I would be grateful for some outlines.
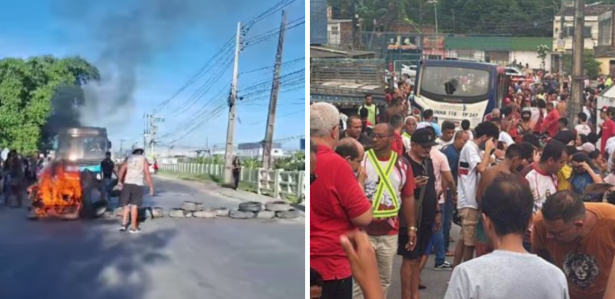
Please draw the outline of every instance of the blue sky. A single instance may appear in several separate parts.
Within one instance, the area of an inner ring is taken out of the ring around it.
[[[159,14],[168,19],[168,23],[157,19],[155,24],[145,16],[140,24],[147,27],[143,54],[128,60],[122,55],[123,62],[134,64],[135,84],[131,99],[126,105],[109,104],[106,99],[94,106],[103,107],[105,111],[114,111],[114,117],[106,117],[104,113],[90,118],[102,121],[108,128],[113,142],[117,145],[120,139],[126,139],[125,146],[142,140],[143,115],[158,107],[199,71],[237,31],[237,21],[245,23],[276,4],[279,0],[244,1],[182,0],[185,6],[174,11],[176,16],[166,8],[151,14]],[[112,74],[106,66],[119,64],[114,60],[111,64],[105,51],[120,53],[129,52],[117,48],[115,43],[108,40],[134,39],[131,35],[131,23],[116,26],[115,31],[101,24],[114,23],[120,17],[125,20],[135,16],[120,16],[129,8],[118,11],[118,4],[126,1],[32,0],[0,0],[0,57],[26,57],[36,55],[52,54],[58,56],[81,55],[101,68],[104,77],[109,78]],[[157,114],[166,120],[159,124],[159,136],[164,136],[162,142],[175,142],[176,147],[201,147],[208,141],[209,145],[222,145],[226,139],[227,123],[227,108],[214,109],[222,106],[230,89],[232,68],[223,63],[232,57],[232,50],[213,63],[213,68],[172,100]],[[261,141],[264,136],[268,106],[270,82],[258,88],[250,87],[272,79],[272,69],[241,74],[238,86],[239,96],[246,95],[238,104],[235,143]],[[280,93],[274,139],[284,139],[285,148],[298,148],[299,140],[285,138],[305,134],[304,87],[295,85]],[[277,35],[254,45],[247,44],[240,56],[239,73],[274,66]],[[282,75],[298,71],[305,67],[305,36],[305,26],[301,25],[286,32],[282,61],[296,61],[282,66]],[[280,26],[281,13],[277,12],[251,26],[245,37],[246,41]],[[305,1],[297,0],[286,9],[288,22],[305,17]],[[99,98],[111,94],[116,97],[116,83],[110,82],[98,88]],[[206,82],[211,83],[199,99],[191,98]],[[145,0],[136,0],[131,3],[145,2]],[[208,120],[199,125],[201,119]]]

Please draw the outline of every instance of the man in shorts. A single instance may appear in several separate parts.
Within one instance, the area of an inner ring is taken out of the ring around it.
[[[475,129],[476,133],[473,140],[466,143],[460,153],[458,172],[457,197],[458,195],[457,206],[462,224],[461,238],[457,244],[455,251],[454,266],[458,265],[463,261],[467,261],[472,259],[474,251],[477,224],[480,216],[476,195],[480,176],[488,167],[490,163],[490,157],[495,150],[495,142],[497,142],[499,135],[499,129],[495,123],[491,122],[482,122]]]
[[[144,149],[135,149],[132,153],[120,167],[119,176],[119,181],[118,185],[121,190],[120,197],[120,202],[123,208],[123,220],[119,231],[126,231],[128,227],[129,214],[131,227],[129,233],[137,233],[141,230],[138,226],[138,209],[143,203],[143,186],[144,180],[148,182],[151,197],[154,193],[153,182],[149,170],[149,164],[144,155]]]

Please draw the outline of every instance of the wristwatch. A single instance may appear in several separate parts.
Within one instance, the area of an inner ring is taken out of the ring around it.
[[[407,229],[410,231],[415,231],[416,233],[417,229],[417,228],[413,226],[411,226]]]

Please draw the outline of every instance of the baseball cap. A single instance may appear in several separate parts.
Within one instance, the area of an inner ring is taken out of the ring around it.
[[[603,112],[607,113],[609,108],[608,106],[604,106],[601,108],[601,112]]]
[[[436,138],[435,134],[429,129],[427,128],[420,128],[422,129],[417,129],[412,135],[412,142],[418,144],[422,146],[433,146],[437,145]]]
[[[577,150],[582,151],[586,153],[591,153],[595,151],[596,149],[596,147],[592,144],[588,142],[589,143],[584,143],[584,144],[578,147],[577,146]]]

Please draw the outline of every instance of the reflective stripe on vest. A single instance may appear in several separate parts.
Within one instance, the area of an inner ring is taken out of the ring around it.
[[[376,191],[372,200],[372,209],[374,218],[388,218],[397,216],[400,208],[397,194],[390,180],[390,176],[397,160],[397,154],[392,151],[389,161],[386,166],[386,171],[382,169],[381,165],[376,156],[374,150],[369,150],[367,156],[373,166],[376,170],[380,179]],[[390,197],[394,207],[392,210],[385,210],[383,211],[379,210],[382,199],[384,195],[385,188]]]
[[[410,141],[411,139],[411,134],[410,136],[407,132],[403,132],[402,135],[402,137],[405,137],[409,139]]]

